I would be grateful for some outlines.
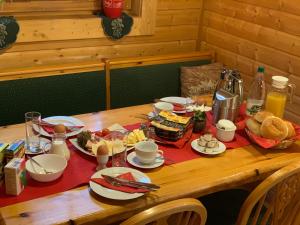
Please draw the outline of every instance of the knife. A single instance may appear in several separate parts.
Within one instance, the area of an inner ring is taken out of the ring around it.
[[[156,190],[160,188],[160,186],[154,184],[141,182],[136,181],[132,181],[116,177],[114,177],[107,175],[101,174],[101,175],[104,179],[105,180],[109,183],[113,185],[122,185],[130,187],[141,188],[143,188],[151,191]]]

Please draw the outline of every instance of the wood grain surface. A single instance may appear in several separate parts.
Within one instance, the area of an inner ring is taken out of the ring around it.
[[[262,1],[258,0],[205,0],[203,7],[202,36],[200,41],[203,49],[214,49],[217,53],[217,60],[232,68],[236,68],[240,70],[245,81],[246,90],[248,89],[259,64],[265,66],[266,76],[264,76],[270,86],[272,76],[276,75],[288,77],[298,88],[300,85],[300,29],[298,25],[300,20],[300,11],[299,2],[292,0],[284,0],[278,1],[266,0]],[[300,95],[299,87],[296,91],[293,104],[287,104],[287,109],[285,114],[286,118],[295,122],[300,123]]]
[[[286,150],[269,150],[261,149],[255,146],[247,146],[243,148],[228,150],[222,155],[215,157],[210,157],[202,156],[196,159],[151,170],[145,172],[151,179],[155,183],[162,187],[158,191],[149,193],[142,197],[134,200],[126,201],[114,201],[102,198],[91,193],[88,188],[85,186],[65,192],[1,208],[0,210],[3,218],[7,225],[14,224],[34,224],[38,225],[55,224],[110,224],[121,221],[146,208],[167,201],[187,197],[198,197],[218,191],[233,188],[262,179],[274,171],[296,160],[300,160],[300,144],[298,141],[290,148]],[[119,123],[122,125],[145,121],[140,116],[151,111],[153,107],[149,104],[106,111],[90,114],[77,115],[75,117],[82,120],[86,125],[86,129],[97,130],[108,126],[114,123]],[[0,133],[1,141],[11,141],[18,138],[24,138],[25,134],[24,124],[19,124],[0,128]]]

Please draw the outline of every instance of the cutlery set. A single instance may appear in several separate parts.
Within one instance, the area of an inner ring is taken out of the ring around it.
[[[114,177],[107,175],[101,174],[104,180],[111,184],[115,186],[126,186],[130,187],[146,189],[146,190],[153,191],[157,190],[161,187],[160,186],[150,183],[141,182],[128,180],[116,177]]]

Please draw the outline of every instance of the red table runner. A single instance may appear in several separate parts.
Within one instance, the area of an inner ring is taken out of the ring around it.
[[[23,192],[18,196],[12,196],[6,195],[4,185],[0,189],[0,208],[8,205],[17,203],[65,191],[84,185],[88,184],[90,177],[95,173],[95,169],[97,165],[96,158],[87,155],[79,151],[68,141],[68,147],[70,148],[71,152],[70,160],[68,161],[68,165],[62,177],[55,181],[43,183],[35,181],[27,174],[27,178],[28,183]],[[190,143],[201,135],[192,133],[190,139],[186,141],[182,148],[178,148],[178,146],[172,144],[170,141],[168,145],[160,145],[160,149],[164,151],[164,156],[170,160],[166,160],[165,164],[177,163],[201,157],[201,154],[193,150]],[[246,134],[237,130],[235,139],[231,142],[224,144],[229,148],[233,148],[242,147],[251,143],[245,138]],[[132,130],[139,127],[141,124],[134,124],[125,127],[129,130]],[[216,129],[208,123],[207,129],[214,133]],[[146,172],[146,169],[141,171]]]

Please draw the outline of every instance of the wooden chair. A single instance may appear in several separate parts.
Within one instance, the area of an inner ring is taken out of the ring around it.
[[[160,225],[169,225],[167,224],[174,225],[204,225],[207,217],[207,213],[205,208],[202,203],[195,199],[190,198],[186,198],[163,203],[148,209],[137,214],[120,224],[123,225],[144,225],[148,224],[155,225],[153,224]]]
[[[269,224],[274,225],[300,225],[300,162],[296,162],[280,169],[271,175],[262,182],[252,191],[243,204],[240,210],[236,225],[252,225],[256,224],[263,225]]]

